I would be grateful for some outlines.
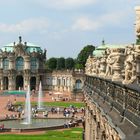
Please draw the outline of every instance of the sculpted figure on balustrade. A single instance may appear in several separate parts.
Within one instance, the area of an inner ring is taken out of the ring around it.
[[[134,46],[127,46],[126,50],[125,51],[126,58],[125,61],[125,77],[123,81],[124,84],[128,84],[133,83],[136,79],[136,61],[134,49]]]
[[[95,63],[97,62],[97,58],[93,56],[92,61],[92,67],[91,71],[92,75],[96,75],[96,70],[97,72],[96,67],[97,64]]]
[[[106,61],[107,57],[107,52],[105,50],[105,52],[101,58],[100,57],[100,62],[99,75],[101,77],[105,77],[106,73],[106,69],[107,63]]]
[[[140,7],[137,7],[135,8],[136,12],[136,20],[135,29],[136,35],[139,39],[140,37]]]
[[[95,73],[96,75],[100,75],[100,58],[97,57],[96,59],[95,68]]]
[[[107,58],[106,59],[106,69],[105,76],[109,78],[112,76],[112,66],[114,62],[115,64],[115,59],[113,59],[113,55],[111,54],[111,50],[110,49],[106,49]]]
[[[85,66],[85,71],[87,75],[91,75],[92,65],[92,56],[89,56],[85,65],[86,67]]]

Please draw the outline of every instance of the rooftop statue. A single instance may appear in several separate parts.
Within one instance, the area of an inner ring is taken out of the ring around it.
[[[123,82],[124,84],[128,84],[133,83],[136,79],[136,60],[134,52],[135,49],[134,46],[128,46],[125,51],[126,58],[125,63],[125,78]]]
[[[92,60],[92,58],[93,57],[89,56],[85,65],[86,67],[86,72],[85,70],[86,74],[90,75],[91,73]]]
[[[140,6],[138,6],[135,8],[136,12],[136,20],[135,29],[136,35],[139,39],[140,37]]]
[[[106,64],[107,63],[105,76],[110,77],[112,74],[112,64],[116,62],[114,61],[116,60],[112,59],[111,51],[112,50],[108,49],[107,48],[106,53],[108,56],[106,60]]]

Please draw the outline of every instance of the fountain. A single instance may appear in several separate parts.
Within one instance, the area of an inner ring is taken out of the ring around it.
[[[33,131],[43,130],[50,129],[63,128],[64,123],[65,123],[70,119],[68,118],[47,118],[49,117],[45,118],[39,117],[31,119],[31,109],[30,92],[30,87],[28,84],[28,88],[26,93],[25,108],[25,115],[22,121],[22,119],[4,120],[0,122],[3,123],[4,123],[5,128],[8,129],[10,130],[8,131],[15,131],[20,132],[32,130]],[[41,108],[39,111],[43,111],[43,109],[46,110],[46,108],[42,106],[42,92],[41,81],[40,83],[39,90],[38,103],[38,107]],[[50,110],[51,110],[51,108],[47,108]]]
[[[43,105],[42,100],[43,94],[42,89],[41,80],[39,86],[38,101],[38,109],[40,109],[38,110],[43,109]]]
[[[30,94],[30,86],[28,85],[27,93],[26,94],[25,107],[25,122],[24,120],[23,124],[31,124],[31,107]]]

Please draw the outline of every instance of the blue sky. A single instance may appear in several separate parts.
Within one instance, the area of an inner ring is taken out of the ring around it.
[[[18,36],[22,36],[23,40],[29,42],[36,44],[42,47],[47,49],[48,58],[53,57],[76,57],[79,52],[85,45],[90,44],[97,46],[101,44],[103,38],[107,44],[129,44],[134,43],[136,38],[134,30],[135,18],[135,12],[134,7],[140,4],[140,0],[22,0],[0,0],[0,45],[1,47],[7,44],[18,40]]]

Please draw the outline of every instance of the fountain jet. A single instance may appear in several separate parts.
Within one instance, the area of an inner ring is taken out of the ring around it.
[[[42,98],[43,98],[42,85],[40,80],[39,88],[38,99],[38,109],[42,109],[43,107]]]
[[[25,107],[25,120],[23,124],[31,124],[31,107],[30,94],[30,86],[28,85],[27,93],[26,94]]]

